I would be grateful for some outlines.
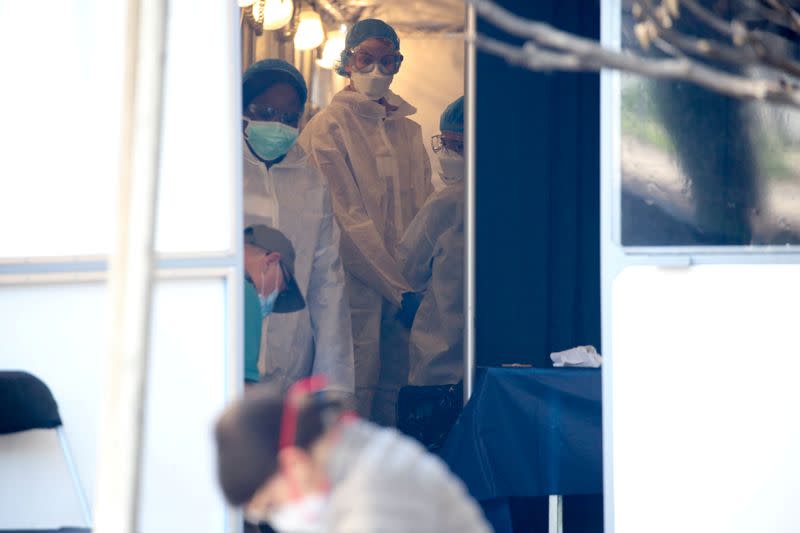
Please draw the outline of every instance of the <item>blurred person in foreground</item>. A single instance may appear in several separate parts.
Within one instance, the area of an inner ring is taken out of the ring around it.
[[[227,500],[233,505],[242,506],[251,531],[276,531],[280,533],[313,532],[348,533],[487,533],[491,531],[478,506],[440,459],[428,453],[417,443],[392,429],[379,427],[355,416],[341,393],[324,389],[324,378],[316,376],[296,383],[285,396],[273,383],[254,386],[246,397],[227,408],[218,421],[215,429],[219,480]]]

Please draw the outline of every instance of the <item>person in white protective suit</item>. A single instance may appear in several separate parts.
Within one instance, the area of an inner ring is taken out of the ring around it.
[[[477,504],[466,491],[463,483],[451,473],[441,459],[429,453],[417,442],[391,428],[382,428],[349,414],[346,404],[314,378],[296,383],[285,396],[269,384],[255,385],[246,397],[228,408],[219,419],[215,428],[218,479],[226,499],[233,505],[242,506],[249,531],[275,531],[279,533],[487,533],[491,530]]]
[[[397,393],[408,382],[408,327],[419,303],[419,297],[413,293],[394,256],[397,244],[409,224],[432,191],[430,163],[422,138],[420,125],[408,118],[416,109],[388,89],[403,60],[399,50],[399,39],[395,31],[381,20],[369,19],[355,23],[348,32],[338,72],[350,79],[350,85],[334,96],[331,104],[316,115],[305,128],[299,140],[329,183],[335,214],[342,230],[342,254],[350,302],[355,356],[356,394],[359,414],[384,424],[394,424]],[[398,310],[402,310],[407,328],[397,321]]]
[[[431,196],[408,228],[398,247],[398,260],[404,276],[415,291],[425,293],[411,329],[409,384],[416,386],[455,384],[463,379],[463,346],[464,324],[463,304],[464,282],[464,219],[465,197],[464,176],[465,170],[463,124],[464,100],[462,96],[447,107],[440,119],[441,134],[432,138],[433,150],[438,160],[438,171],[446,187]]]
[[[293,243],[296,254],[295,279],[306,300],[306,308],[296,313],[269,316],[264,320],[259,363],[262,381],[276,381],[285,390],[295,381],[313,374],[326,374],[334,386],[352,394],[354,390],[354,367],[350,316],[345,287],[344,272],[339,253],[340,233],[333,212],[327,184],[302,148],[297,144],[298,126],[307,97],[307,88],[302,76],[294,67],[282,60],[268,59],[253,64],[243,75],[243,172],[245,227],[260,224],[278,229]]]

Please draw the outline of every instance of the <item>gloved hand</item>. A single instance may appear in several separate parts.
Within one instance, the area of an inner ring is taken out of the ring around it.
[[[415,316],[422,300],[423,294],[414,292],[405,292],[402,296],[401,310],[397,313],[397,318],[405,327],[410,329],[413,324]]]

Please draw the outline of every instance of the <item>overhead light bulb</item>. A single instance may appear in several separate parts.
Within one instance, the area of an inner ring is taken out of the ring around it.
[[[341,54],[345,47],[345,31],[336,30],[328,33],[328,38],[323,49],[322,57],[316,61],[318,66],[325,69],[333,69],[341,58]]]
[[[242,8],[248,7],[252,5],[254,5],[253,4],[255,0],[238,0],[238,6]]]
[[[266,0],[264,7],[264,11],[263,30],[277,30],[287,25],[291,20],[294,13],[294,8],[292,0]]]
[[[300,14],[298,27],[294,39],[294,45],[297,50],[311,50],[320,46],[324,40],[324,31],[320,15],[310,8],[303,8]]]

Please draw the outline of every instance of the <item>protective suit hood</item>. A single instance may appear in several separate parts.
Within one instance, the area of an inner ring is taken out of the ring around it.
[[[359,92],[346,89],[341,91],[334,96],[333,101],[351,108],[355,113],[364,118],[371,118],[375,119],[407,117],[415,114],[418,110],[401,97],[390,90],[385,98],[390,104],[398,109],[388,114],[385,106],[375,101],[371,100]]]

